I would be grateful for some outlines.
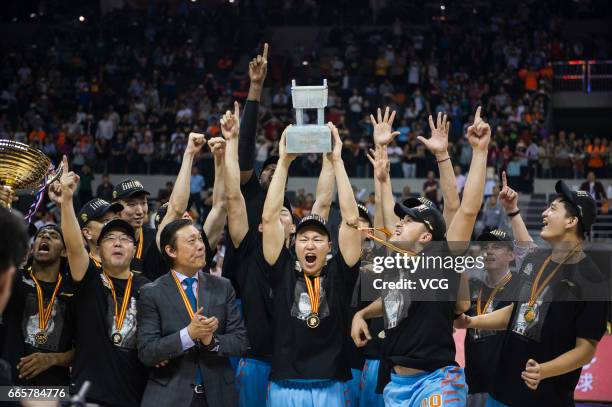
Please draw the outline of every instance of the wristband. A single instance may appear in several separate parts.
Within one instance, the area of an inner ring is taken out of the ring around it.
[[[439,164],[445,161],[450,160],[450,156],[441,160],[437,160],[438,165]]]
[[[520,210],[515,210],[517,211],[509,213],[506,215],[510,218],[513,218],[514,217],[520,213]]]

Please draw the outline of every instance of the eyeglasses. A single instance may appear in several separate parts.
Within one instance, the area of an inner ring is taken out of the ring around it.
[[[132,243],[133,239],[125,235],[107,235],[102,238],[102,242],[114,242],[118,241],[122,244]]]

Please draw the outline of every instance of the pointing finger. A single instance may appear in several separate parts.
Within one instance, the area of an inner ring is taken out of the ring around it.
[[[507,180],[507,176],[506,171],[502,171],[502,188],[506,188],[508,185]]]
[[[268,43],[264,43],[263,55],[262,56],[265,62],[266,60],[267,62],[268,55],[268,51],[269,47]]]
[[[478,106],[478,107],[475,114],[474,119],[474,123],[476,124],[477,122],[481,121],[481,106]]]
[[[234,103],[234,115],[236,118],[237,120],[240,116],[239,117],[240,112],[240,107],[238,102],[236,100]]]

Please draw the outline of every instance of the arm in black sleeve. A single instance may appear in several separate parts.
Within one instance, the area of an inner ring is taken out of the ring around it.
[[[245,105],[240,127],[239,142],[238,150],[239,162],[241,173],[241,182],[244,178],[245,183],[250,177],[250,173],[243,177],[242,175],[246,172],[250,172],[254,170],[255,150],[255,140],[257,124],[259,102],[250,100],[247,100]]]

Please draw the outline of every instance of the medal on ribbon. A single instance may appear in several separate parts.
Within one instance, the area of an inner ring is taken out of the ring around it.
[[[311,306],[311,312],[307,318],[306,321],[308,327],[313,329],[319,326],[320,320],[318,314],[320,295],[320,276],[314,277],[314,282],[306,275],[304,275],[304,278],[306,285]]]
[[[50,300],[46,307],[44,307],[44,298],[42,289],[30,267],[30,275],[34,282],[36,287],[38,308],[39,324],[39,331],[34,335],[34,339],[37,345],[42,345],[46,343],[48,339],[47,327],[51,316],[53,307],[62,279],[62,275],[58,273],[58,279]]]
[[[129,275],[120,309],[119,308],[116,296],[116,292],[112,280],[104,270],[103,273],[106,278],[110,287],[114,303],[115,312],[114,315],[115,323],[115,327],[116,331],[111,334],[111,339],[113,344],[117,345],[121,344],[123,337],[120,331],[121,331],[130,299],[132,284],[133,274],[131,273]]]

